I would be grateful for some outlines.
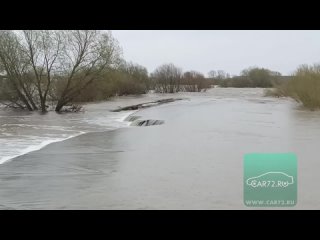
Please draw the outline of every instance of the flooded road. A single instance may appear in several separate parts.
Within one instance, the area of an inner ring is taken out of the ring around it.
[[[66,140],[47,145],[39,150],[12,159],[0,165],[0,206],[4,209],[252,209],[244,206],[243,199],[243,156],[247,153],[295,153],[298,158],[298,204],[292,209],[320,209],[320,161],[318,157],[318,151],[320,144],[320,112],[312,112],[302,108],[292,100],[264,97],[262,89],[224,89],[216,88],[204,93],[185,93],[170,95],[170,97],[186,97],[186,100],[153,107],[134,112],[121,112],[116,116],[111,114],[109,110],[116,107],[167,97],[162,95],[149,95],[138,98],[122,98],[109,102],[87,105],[87,112],[81,115],[73,114],[64,117],[53,115],[49,118],[53,126],[59,126],[56,121],[64,121],[61,125],[84,133]],[[120,127],[111,128],[110,120],[123,120],[129,113],[143,120],[162,120],[165,124],[145,127],[131,126],[125,121],[117,121]],[[3,136],[11,132],[16,137],[18,132],[3,124],[18,124],[39,125],[33,120],[21,120],[16,123],[7,123],[13,119],[1,112],[2,130],[0,140],[7,142]],[[104,129],[97,122],[107,122],[110,128]],[[3,143],[0,148],[2,153],[8,151]]]

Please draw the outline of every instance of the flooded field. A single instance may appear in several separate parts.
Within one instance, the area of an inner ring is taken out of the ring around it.
[[[45,115],[16,112],[6,110],[0,111],[0,171],[0,206],[4,209],[251,209],[244,206],[243,199],[243,156],[247,153],[295,153],[298,158],[298,203],[293,209],[320,209],[320,191],[318,185],[320,181],[320,162],[317,151],[320,145],[320,112],[305,110],[290,99],[264,97],[262,89],[250,89],[216,88],[203,93],[182,93],[170,95],[150,94],[140,97],[127,97],[117,98],[110,101],[85,105],[85,113],[61,114],[50,113]],[[136,111],[110,112],[112,109],[169,97],[187,98],[184,100],[152,107]],[[137,116],[139,120],[159,120],[163,124],[152,126],[138,126],[125,120],[129,115]]]

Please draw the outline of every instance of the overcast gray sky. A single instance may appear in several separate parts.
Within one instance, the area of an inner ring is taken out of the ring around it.
[[[112,30],[113,36],[119,41],[122,48],[125,59],[145,66],[150,73],[158,66],[164,63],[172,63],[180,67],[185,71],[190,70],[195,70],[206,74],[211,70],[224,70],[233,75],[239,74],[241,70],[250,66],[255,66],[268,68],[272,70],[281,72],[284,75],[291,74],[299,64],[307,64],[320,63],[320,31],[233,31],[219,31],[215,30],[209,31],[191,30],[193,31],[171,30],[160,31],[158,30]]]

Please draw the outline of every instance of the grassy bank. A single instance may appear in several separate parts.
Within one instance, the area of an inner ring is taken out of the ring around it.
[[[300,103],[305,107],[312,110],[320,109],[320,65],[315,65],[311,66],[305,65],[301,65],[296,71],[290,80],[281,84],[275,85],[275,88],[272,90],[267,90],[266,93],[267,96],[286,97],[290,97]]]

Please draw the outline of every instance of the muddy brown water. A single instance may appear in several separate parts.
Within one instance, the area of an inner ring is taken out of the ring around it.
[[[0,165],[0,207],[4,209],[251,209],[243,205],[243,155],[252,152],[271,153],[294,152],[298,158],[298,203],[293,209],[320,209],[320,162],[318,155],[320,140],[320,112],[305,110],[289,99],[263,97],[263,89],[220,89],[216,88],[204,93],[178,93],[175,97],[185,97],[189,99],[135,111],[132,116],[140,116],[139,120],[150,119],[165,121],[162,125],[143,127],[128,126],[120,121],[117,127],[104,129],[99,125],[95,124],[98,120],[106,124],[111,117],[123,119],[127,116],[113,116],[107,111],[119,105],[124,106],[161,98],[161,96],[149,95],[142,97],[120,98],[108,103],[93,104],[86,106],[88,112],[83,115],[55,116],[51,118],[53,126],[59,126],[58,121],[70,123],[72,118],[84,118],[88,121],[73,121],[73,129],[86,132],[81,135],[47,145],[39,150],[30,152],[6,162]],[[36,125],[32,118],[24,117],[29,125]],[[10,118],[2,113],[1,121]],[[18,124],[26,124],[22,118]]]

